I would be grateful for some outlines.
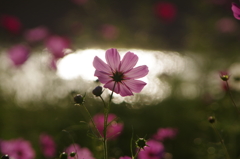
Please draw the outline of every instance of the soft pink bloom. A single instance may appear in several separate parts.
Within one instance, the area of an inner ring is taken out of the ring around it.
[[[167,22],[171,22],[175,20],[177,14],[177,10],[176,6],[173,3],[169,2],[165,2],[161,1],[157,3],[154,7],[154,11],[157,17],[158,17],[163,20]]]
[[[237,29],[237,22],[232,18],[221,18],[218,22],[217,20],[216,27],[220,32],[225,33],[232,33],[236,31]]]
[[[19,139],[15,139],[6,141],[0,141],[0,152],[3,154],[8,154],[11,159],[34,159],[35,157],[35,152],[32,147],[30,142],[20,138]]]
[[[124,157],[120,157],[119,159],[132,159],[132,157],[126,156],[122,156]]]
[[[160,142],[158,142],[154,140],[150,140],[148,141],[147,142],[148,147],[147,145],[144,149],[141,149],[138,155],[138,159],[163,159],[164,153],[165,155],[165,150],[164,145]]]
[[[15,34],[19,34],[22,28],[22,24],[19,19],[18,17],[11,15],[2,15],[0,18],[0,26],[1,26],[10,32],[10,33]]]
[[[153,138],[160,141],[163,141],[167,139],[171,139],[175,138],[178,132],[179,131],[175,128],[159,128],[157,131],[157,133],[153,135]]]
[[[149,71],[148,72],[148,67],[145,65],[140,66],[133,68],[137,63],[138,61],[138,56],[135,54],[131,52],[127,52],[121,61],[120,56],[116,48],[112,48],[107,50],[105,56],[107,63],[103,62],[100,58],[96,56],[94,59],[93,64],[96,70],[94,75],[97,76],[99,81],[104,84],[104,87],[114,91],[116,93],[121,95],[122,96],[128,96],[133,95],[133,92],[137,93],[141,92],[141,91],[146,84],[145,82],[135,79],[141,78],[147,75]]]
[[[25,32],[24,36],[27,41],[32,42],[37,42],[45,39],[45,37],[46,39],[49,33],[48,29],[45,27],[41,26],[39,27],[35,27],[37,28],[30,29],[26,31]]]
[[[69,48],[70,46],[70,41],[66,38],[58,36],[53,36],[49,37],[46,41],[46,46],[50,53],[52,53],[52,55],[56,58],[61,58],[65,56],[65,52],[64,54],[65,49]]]
[[[106,24],[102,26],[101,29],[101,33],[104,38],[109,40],[113,40],[117,38],[119,33],[119,31],[117,27],[113,25],[107,24]]]
[[[233,14],[236,19],[240,20],[240,6],[233,2],[232,5],[231,9],[232,9]]]
[[[87,148],[82,148],[77,144],[74,144],[70,145],[70,146],[66,148],[65,152],[68,154],[68,158],[69,159],[74,159],[72,158],[77,159],[95,159],[93,156],[92,152]],[[76,154],[75,158],[70,156],[69,155],[69,154],[73,152],[77,153]]]
[[[118,117],[114,114],[109,114],[108,117],[107,121],[108,125],[111,121],[111,123],[107,128],[107,138],[110,139],[114,139],[118,137],[122,131],[123,129],[123,123],[117,123],[117,122],[113,120],[117,118]],[[104,126],[104,114],[98,114],[94,116],[93,119],[96,126],[101,135],[103,136]]]
[[[29,53],[30,51],[28,47],[24,45],[16,45],[12,47],[8,50],[8,56],[12,62],[15,66],[19,66],[26,62],[29,56]]]
[[[40,144],[43,154],[46,158],[53,158],[55,156],[56,152],[56,145],[52,137],[46,134],[41,134],[40,137]]]

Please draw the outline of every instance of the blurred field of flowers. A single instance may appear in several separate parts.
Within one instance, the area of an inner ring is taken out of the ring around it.
[[[132,96],[113,94],[112,104],[107,123],[109,124],[106,134],[108,139],[109,158],[116,159],[129,159],[131,155],[131,149],[136,152],[141,142],[145,142],[148,146],[140,150],[138,155],[138,159],[182,159],[221,159],[228,158],[224,149],[224,144],[231,159],[240,159],[240,133],[238,105],[240,104],[240,58],[239,54],[240,28],[240,9],[238,1],[220,0],[186,1],[168,0],[164,1],[156,0],[143,1],[107,0],[2,0],[0,4],[0,148],[0,157],[5,158],[9,155],[10,159],[48,159],[61,158],[63,152],[76,156],[67,159],[103,159],[103,148],[100,141],[96,139],[86,110],[81,106],[75,104],[74,97],[78,94],[85,95],[85,105],[92,116],[97,128],[103,137],[104,123],[103,107],[100,98],[91,93],[96,86],[103,85],[94,74],[93,60],[96,55],[103,60],[105,51],[110,48],[117,48],[121,56],[128,51],[135,53],[139,58],[139,65],[147,65],[150,73],[141,80],[147,85]],[[106,87],[102,95],[103,99],[107,100],[111,93]],[[122,81],[122,75],[115,79]],[[71,153],[76,150],[76,154]]]

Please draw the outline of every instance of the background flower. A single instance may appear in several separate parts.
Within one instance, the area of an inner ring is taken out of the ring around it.
[[[114,114],[111,114],[111,112],[108,116],[107,124],[108,123],[112,122],[111,123],[107,128],[107,138],[110,139],[116,139],[121,133],[123,129],[123,123],[117,123],[116,121],[112,121],[118,117]],[[104,124],[104,114],[98,114],[93,117],[93,119],[95,124],[101,135],[103,136]]]
[[[148,147],[147,145],[144,149],[141,149],[138,155],[138,159],[162,159],[164,155],[165,151],[164,145],[161,143],[154,140],[150,140],[148,141],[147,142]]]
[[[153,138],[157,140],[163,141],[167,139],[171,139],[175,138],[175,135],[176,137],[178,131],[176,130],[178,129],[172,128],[159,128],[157,131],[157,133],[153,135]]]
[[[34,159],[35,157],[35,152],[32,147],[30,142],[25,140],[21,138],[17,138],[19,139],[14,139],[6,141],[0,141],[0,150],[2,154],[8,154],[10,158],[15,159]]]
[[[82,148],[77,144],[71,144],[70,146],[65,149],[67,150],[65,150],[68,155],[71,154],[69,153],[75,152],[76,154],[74,159],[95,159],[92,154],[90,150],[87,148]],[[73,157],[69,156],[68,157],[68,159],[73,159]]]
[[[46,134],[41,134],[40,137],[40,145],[44,156],[48,158],[53,158],[55,156],[56,152],[56,146],[54,141],[52,137]]]
[[[12,61],[13,65],[18,66],[19,66],[25,63],[27,60],[29,56],[30,51],[28,47],[24,45],[18,44],[20,45],[16,45],[12,47],[8,50],[8,56],[11,61]]]

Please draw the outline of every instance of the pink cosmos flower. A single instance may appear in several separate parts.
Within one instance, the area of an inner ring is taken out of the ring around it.
[[[55,58],[60,58],[64,57],[65,53],[64,54],[64,50],[70,47],[70,41],[67,39],[63,37],[57,36],[52,36],[48,38],[46,42],[46,45],[48,49],[52,54]]]
[[[175,128],[159,128],[157,131],[157,133],[153,135],[153,138],[160,141],[163,141],[167,139],[171,139],[175,138],[175,137],[177,134],[178,130]]]
[[[138,159],[163,159],[164,153],[165,153],[165,149],[163,144],[154,140],[150,140],[148,141],[147,142],[148,147],[147,145],[144,149],[141,149],[138,155]]]
[[[74,144],[70,145],[70,146],[66,148],[65,152],[68,154],[68,159],[95,159],[92,154],[90,150],[87,148],[82,148],[77,144]],[[75,157],[73,157],[69,156],[70,152],[71,153],[74,152],[76,153]]]
[[[40,137],[40,144],[43,154],[46,158],[53,158],[55,156],[56,152],[56,146],[54,141],[52,137],[46,134],[41,134]]]
[[[110,139],[115,139],[119,136],[123,129],[123,123],[117,123],[117,122],[113,120],[116,119],[117,116],[114,114],[109,114],[108,117],[107,124],[111,123],[107,128],[107,138]],[[94,122],[101,135],[103,136],[104,124],[104,114],[98,114],[94,116],[93,119]]]
[[[145,65],[140,66],[133,68],[136,64],[138,60],[138,56],[131,52],[127,52],[123,58],[124,59],[120,60],[120,56],[116,48],[112,48],[107,50],[105,56],[107,63],[103,62],[100,58],[96,56],[94,59],[93,64],[96,70],[94,75],[98,77],[99,81],[104,84],[104,87],[109,89],[122,96],[128,96],[133,95],[133,92],[137,93],[141,92],[141,91],[146,84],[145,82],[135,79],[141,78],[147,75],[149,71],[148,72],[148,67]]]
[[[35,152],[32,147],[30,142],[20,138],[19,139],[15,139],[6,141],[0,141],[0,152],[3,154],[8,154],[10,158],[15,159],[34,159],[35,157]]]
[[[43,40],[48,36],[49,32],[47,28],[42,26],[38,27],[35,28],[31,29],[30,29],[26,31],[25,31],[24,35],[26,40],[30,42],[35,42]]]
[[[15,66],[19,66],[26,62],[29,56],[29,53],[30,51],[28,47],[24,45],[16,45],[12,47],[8,50],[8,56],[12,62]]]
[[[232,9],[233,14],[236,19],[240,20],[240,6],[233,2],[232,5],[231,9]]]
[[[119,159],[132,159],[132,157],[126,156],[122,156],[124,157],[120,157]]]
[[[14,34],[19,34],[22,28],[22,24],[19,19],[18,17],[11,15],[2,15],[0,18],[0,25],[11,33]]]

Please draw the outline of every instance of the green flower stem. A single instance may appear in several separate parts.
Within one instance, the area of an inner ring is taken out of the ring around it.
[[[110,110],[111,102],[113,95],[114,90],[116,85],[116,82],[115,82],[113,87],[112,92],[110,96],[109,101],[107,107],[105,104],[104,115],[104,129],[103,133],[104,137],[103,138],[104,154],[104,159],[108,159],[108,155],[107,144],[107,129],[108,125],[107,123],[108,115]]]
[[[106,105],[104,100],[100,94],[99,98],[100,97],[104,105],[104,108],[106,108]]]
[[[138,150],[135,155],[133,158],[132,156],[132,159],[136,159],[136,157],[137,157],[139,152],[140,152],[141,148],[138,148]]]
[[[233,99],[233,96],[232,96],[228,82],[227,80],[226,82],[227,90],[229,94],[230,98],[232,102],[232,103],[236,109],[236,110],[238,113],[238,115],[240,115],[240,111],[238,109],[236,104]]]
[[[98,134],[99,137],[102,137],[94,122],[92,117],[88,110],[84,104],[82,104],[82,105],[86,111],[95,129]]]
[[[224,141],[219,133],[216,129],[213,123],[212,125],[211,123],[212,127],[217,135],[219,139],[225,154],[227,159],[230,159],[230,156],[229,155],[226,147]]]

